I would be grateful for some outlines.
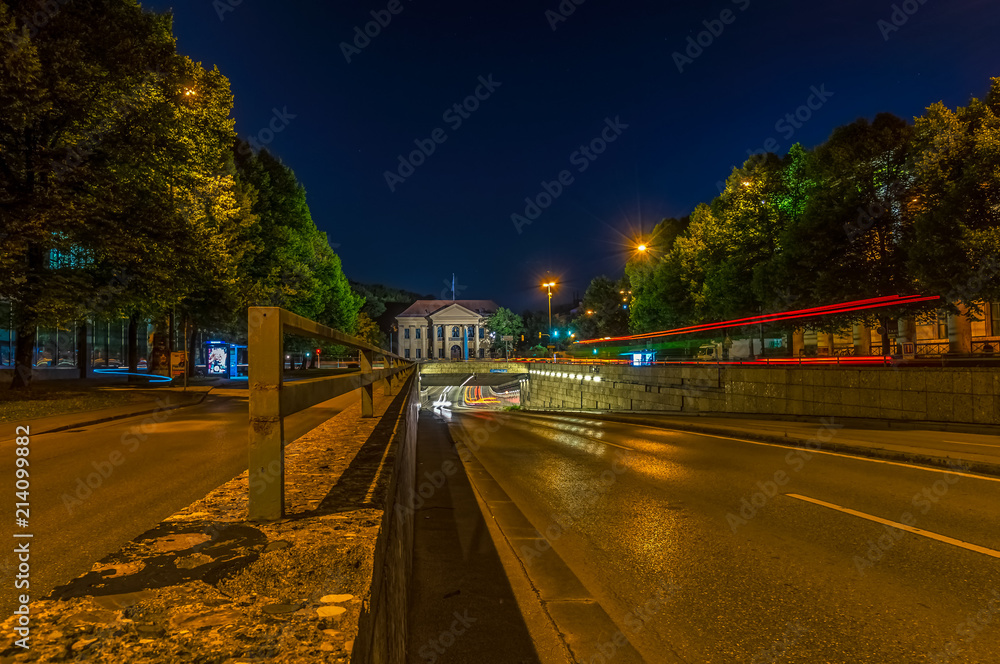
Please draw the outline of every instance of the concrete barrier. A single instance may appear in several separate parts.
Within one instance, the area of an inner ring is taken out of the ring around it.
[[[396,664],[405,662],[408,631],[409,590],[412,571],[413,543],[413,511],[404,508],[412,503],[416,480],[416,440],[419,403],[418,382],[414,373],[406,385],[407,394],[399,424],[391,444],[395,451],[394,465],[381,526],[375,548],[373,566],[370,601],[362,610],[357,637],[352,655],[352,664]]]

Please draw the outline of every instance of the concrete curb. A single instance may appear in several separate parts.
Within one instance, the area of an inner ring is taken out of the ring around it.
[[[664,422],[653,419],[643,418],[641,414],[631,417],[581,411],[534,411],[523,411],[529,414],[570,414],[587,418],[645,426],[659,429],[688,431],[694,433],[735,438],[771,443],[793,448],[811,449],[806,444],[810,439],[794,436],[781,436],[750,431],[735,431],[725,428],[693,423]],[[821,447],[822,451],[835,452],[855,456],[908,463],[951,470],[955,470],[958,465],[964,466],[966,472],[972,472],[991,476],[1000,477],[1000,464],[995,464],[956,457],[946,457],[911,453],[881,448],[846,443],[824,442]]]

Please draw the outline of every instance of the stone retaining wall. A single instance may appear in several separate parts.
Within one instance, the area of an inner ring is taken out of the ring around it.
[[[880,367],[851,368],[831,367],[662,366],[640,367],[609,365],[531,365],[528,394],[522,395],[522,403],[531,410],[566,409],[857,417],[897,420],[984,424],[1000,424],[1000,372],[984,368],[937,368],[931,369]]]

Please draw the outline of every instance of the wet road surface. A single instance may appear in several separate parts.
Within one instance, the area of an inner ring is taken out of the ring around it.
[[[849,662],[853,663],[1000,662],[1000,481],[956,472],[794,450],[775,445],[573,417],[437,409],[448,420],[454,442],[465,443],[537,531],[548,536],[536,546],[515,545],[529,575],[545,573],[533,559],[554,553],[564,561],[647,662]],[[837,430],[816,430],[819,441],[836,439]],[[581,662],[598,653],[575,653]]]

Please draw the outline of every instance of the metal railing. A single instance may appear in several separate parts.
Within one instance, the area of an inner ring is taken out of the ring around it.
[[[985,340],[972,342],[972,354],[982,354],[991,356],[999,352],[1000,352],[1000,340],[992,339],[987,339]]]
[[[917,342],[915,348],[917,357],[940,357],[948,354],[950,350],[950,344],[947,342],[923,343]]]
[[[284,417],[360,388],[362,417],[374,417],[374,384],[381,382],[387,395],[397,392],[403,378],[412,370],[412,363],[366,342],[277,307],[251,307],[248,314],[249,400],[250,425],[249,430],[249,519],[253,521],[274,521],[284,516]],[[351,347],[360,350],[360,373],[300,380],[286,384],[282,380],[284,363],[283,334],[291,334]],[[373,369],[375,355],[383,356],[385,369]]]

